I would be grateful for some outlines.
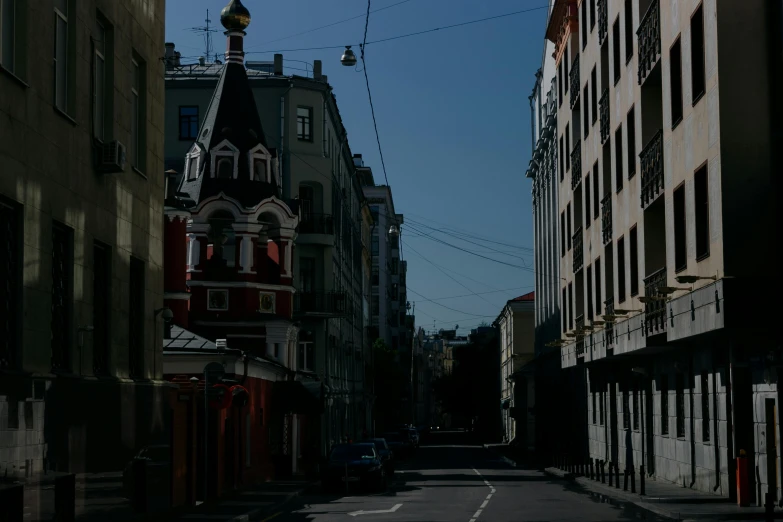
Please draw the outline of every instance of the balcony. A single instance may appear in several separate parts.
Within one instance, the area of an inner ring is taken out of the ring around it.
[[[661,53],[660,12],[659,0],[653,0],[644,16],[640,22],[639,27],[637,31],[639,60],[638,69],[638,83],[641,85],[659,60]]]
[[[605,89],[603,92],[599,101],[600,126],[601,144],[603,145],[609,137],[610,133],[610,123],[609,100],[609,90]]]
[[[574,110],[579,100],[579,96],[581,88],[580,81],[579,59],[579,55],[577,54],[571,65],[571,69],[569,74],[570,80],[569,86],[570,90],[570,108]]]
[[[645,304],[645,331],[647,336],[655,335],[666,332],[666,296],[659,291],[660,288],[667,286],[667,272],[665,267],[650,275],[644,279],[646,303]]]
[[[608,34],[608,0],[598,0],[597,4],[598,28],[598,39],[599,45],[603,45],[604,42]]]
[[[612,195],[610,191],[601,201],[601,211],[602,233],[602,240],[604,247],[612,241],[613,234],[612,221]]]
[[[663,190],[664,185],[663,166],[663,151],[662,130],[659,130],[653,138],[647,144],[640,154],[640,160],[642,176],[641,207],[645,208],[654,201]]]
[[[614,345],[614,322],[607,320],[605,324],[605,336],[606,348],[608,349]],[[614,301],[612,297],[604,301],[605,313],[608,317],[614,314]]]
[[[573,241],[572,258],[573,271],[575,274],[582,269],[583,265],[583,240],[582,227],[579,227],[574,234],[572,240]]]
[[[581,142],[577,141],[574,148],[571,153],[571,185],[573,191],[578,187],[582,177],[581,146]]]
[[[576,354],[578,358],[584,356],[585,348],[584,332],[583,331],[585,321],[584,319],[584,315],[579,315],[576,319],[576,328],[577,332],[576,339]]]
[[[302,215],[299,226],[299,234],[319,234],[334,235],[334,229],[333,216],[326,214],[311,214]]]
[[[352,315],[352,304],[346,292],[335,291],[333,292],[298,292],[294,294],[294,315],[328,318],[349,317]]]

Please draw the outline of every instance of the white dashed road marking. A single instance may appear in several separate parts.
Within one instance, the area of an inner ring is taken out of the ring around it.
[[[488,504],[489,501],[496,492],[496,490],[485,478],[483,481],[488,488],[490,488],[490,492],[485,499],[478,510],[477,510],[469,521],[470,522],[476,522],[479,517]],[[483,477],[479,471],[473,468],[473,470],[479,477],[483,479]]]

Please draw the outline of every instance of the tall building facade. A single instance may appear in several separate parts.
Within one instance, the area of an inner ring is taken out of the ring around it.
[[[323,452],[346,436],[355,438],[370,427],[370,406],[365,380],[366,368],[371,356],[366,327],[369,307],[367,257],[367,215],[364,194],[333,91],[319,61],[314,61],[312,73],[307,76],[286,73],[282,55],[276,55],[271,62],[245,62],[246,72],[268,145],[276,150],[282,199],[297,201],[299,219],[298,232],[291,254],[293,262],[293,318],[300,323],[296,361],[297,370],[314,372],[326,384],[325,397],[326,408],[322,425]],[[182,174],[185,168],[183,159],[210,109],[210,100],[225,64],[203,60],[193,64],[181,64],[173,43],[166,47],[166,98],[165,117],[167,166]]]
[[[588,441],[573,439],[573,447],[587,447],[589,459],[607,462],[612,468],[733,498],[736,493],[736,459],[746,458],[752,503],[762,503],[766,494],[780,499],[780,430],[778,372],[781,354],[770,327],[773,292],[765,290],[780,285],[771,238],[778,234],[775,196],[779,181],[773,176],[774,154],[780,142],[780,102],[773,93],[781,88],[781,3],[699,2],[557,0],[548,21],[547,38],[553,45],[557,79],[558,211],[561,285],[561,367],[587,369],[588,391],[584,421]]]
[[[0,387],[0,475],[29,481],[46,473],[121,472],[132,456],[147,444],[168,444],[168,386],[163,382],[160,341],[163,321],[157,312],[163,305],[163,133],[155,109],[164,103],[163,75],[158,59],[164,36],[164,6],[162,2],[48,0],[37,2],[4,0],[0,31],[0,223]],[[106,491],[121,494],[121,478],[106,483]],[[78,502],[77,514],[90,508],[91,502]],[[78,478],[77,496],[89,488]]]

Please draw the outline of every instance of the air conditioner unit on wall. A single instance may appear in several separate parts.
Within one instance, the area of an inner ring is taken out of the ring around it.
[[[100,143],[97,148],[97,165],[99,171],[106,174],[123,172],[125,170],[126,156],[126,148],[120,141],[111,141],[104,143]]]

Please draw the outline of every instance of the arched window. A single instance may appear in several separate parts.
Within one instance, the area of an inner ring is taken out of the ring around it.
[[[261,182],[262,181],[267,182],[267,163],[263,159],[255,158],[253,162],[253,180]]]
[[[233,177],[233,160],[230,158],[219,158],[217,165],[217,177],[221,179],[229,179]]]
[[[193,156],[189,158],[188,173],[188,179],[193,180],[197,179],[198,175],[198,156]]]
[[[233,228],[233,216],[229,213],[225,211],[218,211],[210,216],[208,220],[210,227],[208,234],[208,259],[216,258],[221,259],[225,267],[234,267],[236,260],[236,237]]]

